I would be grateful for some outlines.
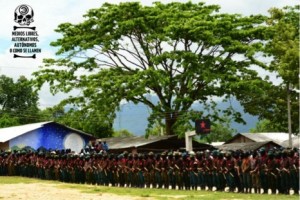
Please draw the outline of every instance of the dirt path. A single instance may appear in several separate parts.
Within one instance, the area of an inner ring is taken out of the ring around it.
[[[63,188],[58,188],[56,184],[49,184],[37,183],[27,184],[22,183],[18,184],[6,184],[0,185],[0,199],[11,200],[120,200],[141,200],[141,199],[145,200],[146,199],[141,197],[123,196],[119,196],[114,194],[106,193],[92,193],[94,194],[86,193],[82,193],[76,189]],[[145,198],[148,199],[150,198]]]

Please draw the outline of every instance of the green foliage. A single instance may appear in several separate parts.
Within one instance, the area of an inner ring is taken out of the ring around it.
[[[224,142],[232,138],[234,134],[238,133],[234,129],[230,128],[230,119],[227,117],[223,117],[223,119],[216,122],[211,126],[211,133],[208,134],[201,138],[204,141],[208,143],[217,142]]]
[[[148,138],[150,136],[159,136],[164,135],[165,126],[160,122],[156,121],[157,122],[151,123],[148,124],[148,128],[146,130],[145,138]]]
[[[263,90],[257,89],[257,93],[249,93],[245,90],[240,90],[239,94],[235,95],[245,109],[245,111],[253,115],[259,116],[267,130],[272,130],[282,132],[288,132],[287,99],[287,88],[289,84],[293,84],[293,88],[299,88],[299,10],[299,6],[287,7],[283,9],[274,8],[270,10],[270,17],[266,21],[268,27],[265,32],[266,36],[268,39],[264,50],[265,52],[265,56],[269,56],[272,60],[266,69],[277,74],[278,76],[278,81],[283,80],[278,86],[267,82],[258,82],[257,87],[263,88]],[[291,99],[291,103],[292,133],[299,133],[299,98],[297,93],[293,91],[289,91]],[[247,80],[241,84],[248,84],[253,87]],[[265,120],[270,121],[265,124]],[[257,127],[258,131],[261,127]]]
[[[122,130],[114,131],[112,136],[115,137],[131,137],[135,135],[127,130],[123,129]]]
[[[280,9],[274,8],[269,11],[271,15],[267,22],[270,26],[270,35],[271,39],[267,47],[267,51],[270,55],[275,56],[271,64],[271,69],[277,71],[279,75],[284,81],[286,83],[290,83],[299,89],[299,79],[298,75],[299,65],[299,22],[300,6],[298,5],[294,7],[285,7],[284,9]]]
[[[50,85],[51,93],[68,92],[74,89],[82,90],[81,95],[67,99],[82,109],[98,112],[112,120],[122,100],[145,104],[151,109],[152,113],[149,119],[150,127],[154,125],[155,121],[163,122],[166,129],[166,134],[182,133],[189,127],[187,123],[191,106],[196,101],[209,106],[208,99],[212,97],[223,97],[228,98],[232,95],[239,95],[241,90],[250,93],[262,93],[265,85],[269,85],[249,66],[256,65],[264,67],[263,63],[256,59],[256,53],[260,51],[264,45],[265,17],[260,15],[247,17],[235,14],[218,14],[219,6],[201,3],[195,4],[191,2],[183,3],[175,2],[164,4],[157,2],[150,6],[143,6],[137,2],[126,2],[117,5],[106,3],[100,8],[89,10],[85,17],[85,21],[79,24],[63,23],[56,30],[63,37],[51,43],[51,45],[58,48],[57,54],[61,57],[57,59],[44,59],[45,68],[34,74],[36,78],[35,86],[39,88],[47,81]],[[160,99],[157,104],[150,101],[146,98],[147,94],[155,95]],[[233,116],[238,121],[242,121],[239,114]]]
[[[271,132],[279,132],[283,130],[280,130],[280,127],[276,126],[277,125],[273,123],[269,120],[263,119],[265,120],[262,120],[257,123],[255,128],[250,129],[250,132],[253,133]]]
[[[17,117],[13,117],[8,114],[9,113],[5,113],[1,115],[0,120],[0,128],[3,128],[13,126],[19,125],[19,119]]]
[[[90,112],[89,110],[70,108],[72,109],[67,109],[67,108],[63,101],[62,103],[58,105],[51,108],[48,108],[42,111],[41,115],[48,120],[55,121],[64,125],[80,130],[93,135],[100,138],[112,136],[113,132],[112,128],[112,124],[107,116],[103,116],[102,113],[97,110],[93,110]]]
[[[37,93],[32,90],[31,81],[27,80],[24,76],[20,76],[18,80],[15,83],[12,78],[2,75],[0,78],[0,114],[2,115],[0,119],[0,126],[3,127],[38,122],[40,121],[38,114],[37,114],[39,110],[37,104],[38,106],[38,97]]]
[[[257,106],[252,107],[257,110],[256,114],[260,116],[260,119],[265,119],[270,121],[270,128],[282,132],[288,132],[287,99],[287,92],[289,92],[290,96],[292,127],[292,133],[299,133],[299,95],[294,91],[288,91],[288,85],[291,84],[293,88],[299,88],[299,26],[300,6],[298,5],[294,7],[286,7],[283,9],[274,8],[270,10],[270,16],[267,22],[269,26],[268,32],[270,39],[266,47],[267,55],[271,55],[273,59],[269,67],[270,70],[276,72],[283,81],[279,86],[272,86],[264,92],[264,93],[261,97],[257,97]]]

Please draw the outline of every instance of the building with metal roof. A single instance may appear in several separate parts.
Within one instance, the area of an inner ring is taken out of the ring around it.
[[[106,141],[106,142],[109,146],[110,152],[120,153],[124,151],[133,152],[131,153],[142,152],[148,152],[152,151],[153,152],[174,151],[181,150],[185,149],[185,139],[183,138],[178,138],[178,136],[174,135],[170,135],[168,136],[151,136],[148,138],[143,137],[145,136],[122,137],[108,138],[102,138],[101,141]],[[202,143],[199,143],[195,141],[193,141],[193,149],[194,151],[210,149],[214,149],[215,148],[211,145]]]
[[[299,150],[300,146],[300,136],[299,135],[292,138],[292,147],[294,148],[298,148]],[[286,140],[282,142],[281,145],[281,146],[285,147],[289,147],[289,140]]]
[[[280,145],[285,141],[289,139],[289,134],[287,133],[283,133],[279,132],[277,133],[239,133],[229,140],[225,142],[225,144],[234,143],[238,143],[257,142],[263,142],[272,141],[277,144]]]
[[[238,143],[233,143],[225,144],[217,146],[214,146],[220,150],[229,151],[234,151],[238,150],[247,151],[256,151],[263,147],[268,151],[269,149],[273,149],[274,147],[278,148],[281,147],[281,146],[271,141],[268,141],[264,142],[256,142]]]
[[[257,150],[263,147],[267,150],[271,149],[275,147],[277,148],[284,147],[288,147],[288,143],[289,135],[288,133],[274,132],[276,133],[239,133],[237,134],[229,140],[227,141],[222,145],[214,146],[217,148],[221,150],[236,150],[253,151]],[[298,144],[298,145],[299,145],[299,137],[298,139],[298,143],[297,142],[296,137],[292,136],[294,137],[294,146]]]
[[[21,148],[26,146],[30,146],[34,149],[39,149],[37,148],[43,147],[47,149],[71,149],[72,151],[79,152],[90,141],[95,139],[93,136],[83,132],[63,125],[55,122],[47,121],[49,122],[43,122],[24,125],[9,127],[0,129],[0,149],[5,150],[9,149],[13,147],[17,147]]]

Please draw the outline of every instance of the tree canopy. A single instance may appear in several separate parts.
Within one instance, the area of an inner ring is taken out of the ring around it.
[[[268,68],[269,70],[277,73],[277,78],[282,82],[278,85],[270,85],[270,87],[265,89],[264,94],[252,94],[252,101],[250,98],[244,101],[246,111],[258,116],[262,119],[262,123],[258,125],[257,129],[259,130],[261,125],[270,130],[276,130],[282,132],[288,132],[287,92],[289,92],[290,97],[292,126],[292,133],[299,133],[299,94],[290,89],[299,89],[299,18],[300,14],[298,5],[294,7],[286,7],[283,9],[273,8],[269,11],[271,16],[266,20],[268,28],[266,33],[268,37],[267,44],[265,49],[266,55],[272,58],[272,60]],[[290,84],[293,86],[290,88]]]
[[[115,113],[122,100],[145,104],[151,109],[150,124],[154,124],[158,121],[165,124],[166,134],[173,134],[183,130],[182,126],[189,122],[188,116],[194,102],[210,105],[210,100],[214,101],[214,97],[229,98],[233,95],[240,99],[250,98],[252,93],[263,93],[264,87],[268,87],[270,83],[259,76],[253,65],[264,67],[263,63],[258,60],[256,55],[264,47],[266,17],[260,15],[250,16],[243,16],[236,14],[226,14],[218,13],[219,6],[200,3],[195,4],[191,2],[185,3],[176,2],[165,4],[157,2],[150,6],[144,6],[137,2],[126,2],[117,5],[106,3],[99,8],[89,10],[85,15],[85,19],[82,23],[76,24],[66,23],[60,24],[56,30],[63,36],[50,44],[58,48],[57,59],[50,58],[44,60],[45,65],[43,69],[35,73],[36,78],[35,85],[39,88],[47,81],[50,85],[52,93],[56,93],[60,91],[67,92],[76,89],[81,90],[81,95],[69,98],[63,102],[76,104],[79,109],[87,115],[92,115],[98,118],[92,113],[100,111],[105,120],[109,123],[114,119]],[[145,94],[156,95],[159,99],[159,103],[152,103]],[[218,114],[210,113],[206,116],[202,113],[198,113],[198,118],[205,117],[217,118]],[[237,121],[242,121],[240,114],[226,110],[227,114],[232,114]]]
[[[0,127],[6,127],[15,125],[31,123],[39,121],[37,114],[39,109],[38,108],[38,97],[37,93],[33,91],[32,87],[29,80],[23,76],[20,76],[16,82],[11,78],[4,75],[0,76],[0,111],[1,115],[0,122]]]

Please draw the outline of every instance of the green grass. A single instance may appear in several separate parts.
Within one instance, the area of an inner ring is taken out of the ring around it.
[[[68,184],[55,181],[46,181],[37,179],[33,179],[20,177],[0,177],[0,184],[13,184],[24,183],[28,184],[32,183],[55,184],[57,188],[62,189],[66,188],[78,190],[83,193],[92,193],[97,194],[106,193],[110,193],[118,195],[128,195],[137,197],[141,197],[141,199],[168,200],[174,200],[172,199],[181,200],[214,200],[218,199],[223,200],[232,200],[230,199],[239,200],[247,199],[260,200],[272,200],[277,199],[284,200],[295,199],[299,199],[299,196],[295,195],[271,195],[249,194],[230,193],[224,192],[200,191],[180,191],[176,190],[154,189],[147,189],[127,188],[109,187],[88,185],[84,184]]]
[[[56,181],[41,180],[32,178],[19,177],[17,176],[12,177],[6,176],[0,176],[0,185],[3,184],[11,184],[26,183],[30,184],[31,183],[39,183],[37,182],[46,183],[60,183]]]

